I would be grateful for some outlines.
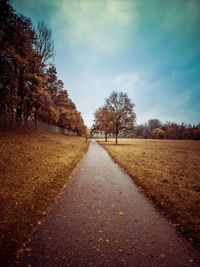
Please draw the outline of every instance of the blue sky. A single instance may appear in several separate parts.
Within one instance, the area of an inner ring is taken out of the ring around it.
[[[157,118],[163,122],[170,121],[180,123],[184,122],[195,124],[200,123],[200,0],[83,0],[36,0],[32,1],[22,0],[13,0],[13,6],[17,11],[31,18],[34,24],[43,20],[52,31],[56,51],[55,62],[59,78],[63,80],[70,97],[75,103],[88,127],[92,125],[94,111],[100,106],[104,104],[104,100],[113,90],[126,92],[135,104],[135,109],[138,125],[152,118]]]

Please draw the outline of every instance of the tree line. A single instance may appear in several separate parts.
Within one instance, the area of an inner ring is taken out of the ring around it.
[[[140,138],[146,138],[167,139],[183,139],[200,140],[200,123],[192,126],[191,124],[187,125],[185,123],[179,124],[172,122],[167,122],[163,124],[162,122],[157,119],[150,119],[147,123],[141,124],[136,127],[135,132],[135,137]]]
[[[9,0],[0,0],[0,113],[4,123],[15,121],[18,126],[22,123],[27,124],[29,120],[39,120],[75,131],[79,135],[84,135],[87,131],[80,113],[77,110],[75,105],[69,97],[67,90],[65,90],[63,81],[58,78],[56,68],[53,62],[55,51],[51,31],[43,22],[39,22],[36,28],[33,27],[31,19],[26,17],[21,14],[17,14],[10,4]]]
[[[91,134],[101,134],[105,135],[105,140],[106,142],[108,137],[115,137],[116,139],[115,143],[117,144],[118,137],[134,138],[138,138],[169,139],[183,139],[200,140],[200,123],[192,126],[191,124],[187,125],[185,123],[179,124],[171,122],[162,123],[159,119],[151,119],[147,122],[143,124],[136,125],[136,116],[133,110],[134,104],[131,100],[126,93],[113,91],[108,98],[105,99],[104,105],[96,110],[94,114],[94,122],[91,128]]]

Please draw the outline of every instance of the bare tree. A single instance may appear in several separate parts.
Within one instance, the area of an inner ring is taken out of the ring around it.
[[[108,110],[112,113],[112,122],[113,126],[112,128],[114,133],[116,137],[115,144],[117,144],[118,138],[120,131],[128,132],[132,132],[134,129],[135,120],[136,116],[133,110],[134,106],[134,105],[131,100],[126,93],[113,91],[110,95],[106,100],[106,106]]]
[[[43,63],[46,64],[51,60],[49,59],[53,59],[55,54],[54,45],[54,44],[51,31],[45,24],[43,21],[42,22],[38,22],[37,28],[35,30],[35,41],[34,50],[40,55],[42,55],[43,59]]]

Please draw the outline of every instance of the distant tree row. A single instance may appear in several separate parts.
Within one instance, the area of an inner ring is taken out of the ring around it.
[[[56,68],[53,63],[54,47],[51,32],[43,22],[38,23],[38,25],[34,30],[30,19],[16,13],[11,6],[8,0],[0,0],[0,112],[1,116],[5,122],[15,119],[18,125],[23,121],[26,122],[31,119],[37,119],[52,124],[63,127],[76,132],[79,136],[85,134],[86,130],[81,114],[77,110],[75,105],[69,97],[62,81],[58,79]]]
[[[120,92],[120,93],[113,91],[108,98],[105,99],[105,104],[94,112],[94,123],[91,129],[91,133],[93,134],[97,133],[104,134],[105,136],[105,141],[107,141],[107,136],[110,134],[115,135],[116,139],[115,143],[117,144],[118,140],[118,137],[122,131],[126,133],[127,134],[129,134],[134,131],[134,127],[135,121],[136,116],[133,110],[134,106],[134,105],[131,100],[126,93]]]
[[[116,137],[116,145],[117,143],[117,138],[120,137],[134,138],[138,138],[169,139],[181,139],[200,140],[200,123],[192,126],[191,124],[187,125],[184,123],[180,124],[169,122],[163,123],[157,119],[151,119],[146,123],[135,126],[135,120],[136,116],[133,110],[134,106],[133,102],[128,98],[127,94],[115,92],[112,92],[109,97],[105,99],[105,104],[101,107],[96,110],[94,114],[94,122],[91,129],[91,134],[101,134],[105,135],[105,141],[107,141],[108,136]]]
[[[138,138],[147,138],[168,139],[187,139],[200,140],[200,124],[196,125],[187,125],[183,123],[180,125],[176,123],[168,122],[164,124],[163,124],[157,119],[151,119],[146,123],[138,125],[135,130],[135,136]]]

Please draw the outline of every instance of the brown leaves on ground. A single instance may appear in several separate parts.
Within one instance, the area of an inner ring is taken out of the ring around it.
[[[19,129],[10,129],[0,128],[0,196],[1,222],[0,227],[1,235],[0,244],[1,254],[4,260],[15,250],[19,247],[20,243],[24,242],[36,223],[41,223],[40,220],[47,210],[50,205],[52,204],[72,172],[87,150],[88,146],[83,138],[39,131]]]
[[[200,188],[200,141],[182,140],[168,140],[120,139],[119,145],[115,146],[113,138],[106,143],[101,140],[98,140],[101,145],[106,149],[114,159],[118,163],[123,167],[139,186],[143,187],[148,195],[162,208],[171,219],[173,224],[190,238],[189,240],[194,240],[200,244]]]

